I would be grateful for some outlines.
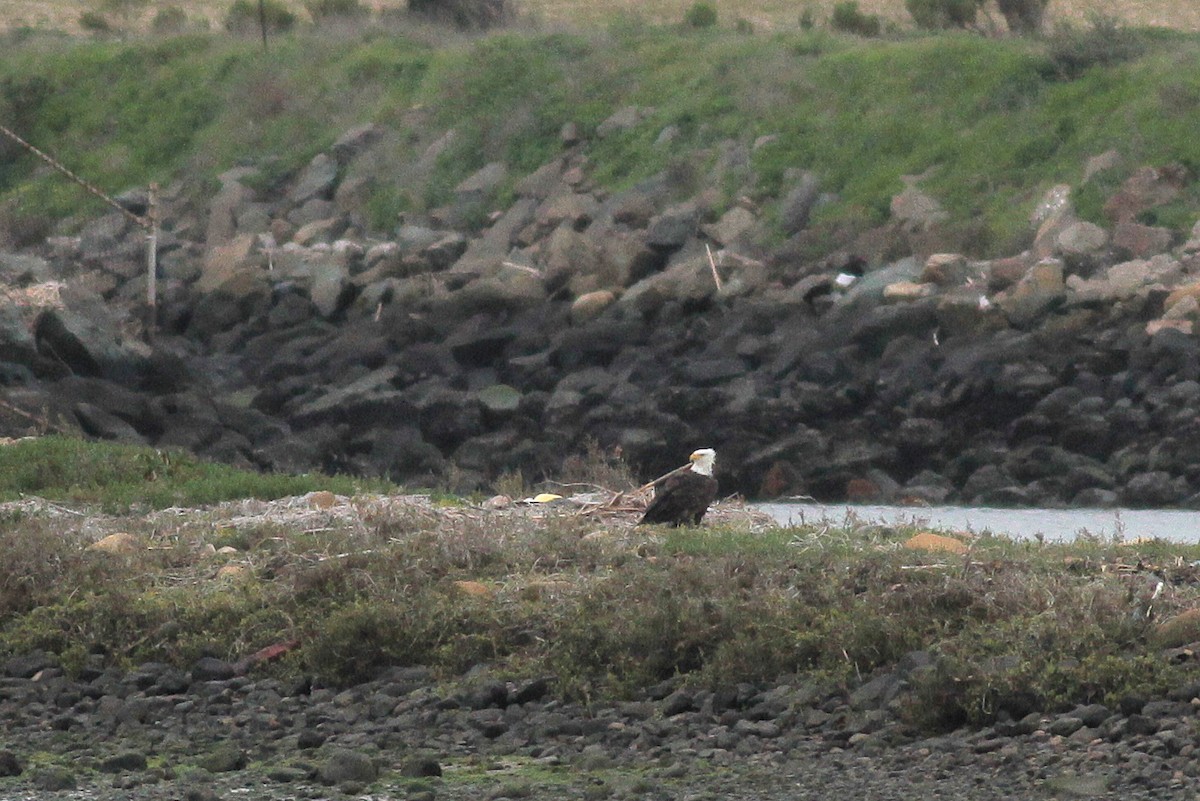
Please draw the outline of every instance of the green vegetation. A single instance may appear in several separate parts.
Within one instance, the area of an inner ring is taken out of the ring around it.
[[[952,28],[969,28],[975,24],[980,4],[979,0],[905,0],[905,7],[918,27],[934,30]]]
[[[672,676],[711,688],[790,677],[830,688],[851,687],[877,669],[891,669],[915,650],[929,652],[933,661],[911,675],[903,712],[911,723],[928,729],[992,719],[1000,710],[1059,709],[1090,700],[1116,704],[1125,693],[1151,697],[1196,678],[1195,662],[1174,663],[1161,652],[1171,638],[1157,623],[1200,602],[1200,589],[1185,568],[1200,557],[1200,546],[1155,542],[1132,545],[1086,538],[1061,545],[978,537],[966,555],[910,550],[900,544],[915,532],[846,520],[841,526],[753,530],[746,523],[667,531],[632,527],[632,518],[600,519],[564,511],[542,514],[441,505],[421,496],[358,496],[350,505],[327,511],[296,503],[108,516],[27,502],[0,507],[0,656],[42,649],[59,654],[70,670],[86,664],[167,661],[185,668],[202,654],[237,660],[271,644],[297,643],[285,658],[258,669],[349,685],[396,665],[427,665],[448,681],[479,664],[510,678],[555,676],[557,693],[583,699],[625,696]],[[144,449],[113,448],[50,438],[0,450],[4,493],[39,492],[58,498],[164,499],[163,484],[190,502],[231,495],[239,484],[232,474],[205,491],[186,475],[204,470]],[[1138,565],[1162,565],[1173,582],[1148,619],[1137,612]],[[110,530],[130,533],[137,547],[116,554],[86,547]],[[618,476],[611,461],[600,460],[588,474]],[[296,488],[337,485],[332,480],[294,479]]]
[[[305,7],[314,21],[319,23],[324,21],[361,19],[369,15],[370,9],[358,0],[310,0],[305,3]]]
[[[384,491],[389,486],[381,480],[363,481],[342,477],[265,474],[202,461],[186,453],[94,442],[62,436],[49,436],[0,448],[0,501],[11,501],[29,494],[50,500],[94,504],[117,510],[127,510],[134,505],[158,509],[174,506],[195,506],[242,498],[273,499],[322,489],[345,495],[368,490]]]
[[[697,0],[685,13],[684,22],[694,28],[708,28],[716,25],[718,18],[716,6],[702,0]]]
[[[0,116],[24,136],[109,191],[181,179],[197,193],[234,164],[258,167],[263,187],[287,178],[350,127],[374,120],[388,130],[371,163],[395,165],[395,171],[370,170],[364,210],[384,233],[399,212],[444,204],[459,181],[490,161],[506,162],[512,183],[558,154],[561,125],[573,120],[587,136],[618,109],[634,104],[645,111],[638,124],[587,144],[592,181],[611,189],[624,188],[657,173],[692,175],[679,191],[691,191],[710,174],[723,142],[773,137],[752,153],[752,168],[719,178],[726,198],[748,193],[771,215],[789,168],[811,170],[835,201],[819,206],[813,221],[815,235],[882,223],[905,175],[928,175],[921,186],[941,202],[979,256],[1011,253],[1026,243],[1028,215],[1048,185],[1079,182],[1086,158],[1113,148],[1122,155],[1117,182],[1141,164],[1200,166],[1200,141],[1192,134],[1200,61],[1194,35],[1149,35],[1104,22],[1053,34],[1044,41],[945,33],[865,40],[819,27],[767,35],[686,25],[657,27],[631,20],[600,34],[504,32],[442,42],[369,22],[276,35],[266,53],[255,39],[205,33],[130,41],[71,41],[42,36],[12,37],[0,68]],[[33,217],[56,221],[97,210],[94,200],[10,144],[0,165],[0,208],[19,208],[22,231],[46,230]],[[429,145],[452,129],[455,133],[429,170],[412,172]],[[657,142],[668,125],[680,132],[669,147]],[[1194,205],[1167,215],[1186,224]]]
[[[844,0],[834,5],[831,17],[831,25],[836,30],[864,37],[871,37],[878,36],[882,29],[882,22],[879,16],[874,14],[867,14],[861,11],[856,0]]]
[[[265,0],[262,5],[262,12],[260,16],[259,4],[250,0],[236,0],[230,6],[224,21],[225,30],[237,33],[253,33],[261,31],[264,20],[269,33],[277,33],[291,30],[297,24],[297,16],[280,0]]]

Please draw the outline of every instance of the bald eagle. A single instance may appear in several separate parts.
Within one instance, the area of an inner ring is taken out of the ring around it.
[[[716,495],[718,483],[712,474],[716,455],[712,448],[695,450],[689,457],[689,464],[670,472],[648,485],[655,487],[655,494],[639,523],[665,523],[675,526],[699,524]]]

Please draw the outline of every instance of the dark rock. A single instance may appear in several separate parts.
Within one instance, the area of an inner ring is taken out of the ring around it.
[[[23,768],[19,759],[12,751],[5,749],[0,749],[0,777],[7,777],[18,776],[22,774]]]
[[[508,732],[510,727],[508,723],[503,717],[503,713],[498,709],[486,709],[473,711],[468,716],[469,723],[484,737],[488,739],[495,739]]]
[[[476,315],[457,327],[453,334],[444,341],[457,362],[465,366],[472,367],[488,366],[500,361],[506,346],[517,337],[516,329],[499,325],[491,315]]]
[[[73,407],[75,415],[82,429],[88,436],[131,444],[145,444],[145,441],[135,428],[120,417],[90,403],[80,402]]]
[[[885,703],[894,696],[902,679],[894,673],[885,673],[872,679],[861,685],[850,693],[848,700],[851,709],[859,710],[875,708]]]
[[[37,652],[11,658],[4,663],[3,675],[16,678],[29,679],[45,669],[59,665],[57,659],[53,656],[44,652]]]
[[[145,690],[159,682],[163,676],[172,670],[171,666],[165,663],[153,662],[147,662],[139,665],[124,678],[126,682],[140,689]]]
[[[796,184],[784,196],[780,203],[779,222],[785,237],[798,233],[806,227],[811,213],[819,197],[819,182],[813,173],[806,171],[800,175]]]
[[[1152,717],[1142,714],[1131,714],[1126,719],[1127,730],[1132,734],[1139,735],[1151,735],[1157,732],[1159,728],[1159,722]]]
[[[1120,494],[1124,502],[1134,507],[1166,507],[1180,502],[1190,494],[1186,479],[1181,476],[1176,477],[1164,471],[1149,471],[1136,474],[1129,478]]]
[[[217,794],[212,788],[199,786],[192,786],[185,789],[183,795],[183,801],[222,801],[222,797]]]
[[[694,696],[686,690],[680,689],[673,692],[662,700],[662,714],[666,717],[671,717],[675,715],[694,710]]]
[[[425,778],[440,777],[444,774],[438,760],[431,757],[414,757],[404,761],[400,768],[400,775],[409,778]]]
[[[1089,728],[1097,728],[1112,716],[1111,710],[1106,706],[1102,704],[1091,704],[1080,706],[1071,712],[1070,716],[1080,719],[1083,725]]]
[[[196,761],[199,766],[212,773],[225,773],[239,771],[245,768],[248,762],[245,752],[235,744],[225,743],[217,746],[210,752]]]
[[[655,249],[671,251],[679,249],[696,233],[699,222],[699,212],[695,206],[690,204],[683,204],[667,209],[650,221],[646,234],[646,243]]]
[[[300,732],[297,742],[297,747],[302,750],[310,750],[318,748],[324,744],[327,738],[324,734],[313,729],[305,729]]]
[[[106,758],[101,761],[97,769],[104,773],[119,773],[129,771],[143,771],[147,769],[148,762],[145,754],[135,751],[127,751]]]
[[[289,766],[279,766],[270,769],[266,772],[267,777],[273,781],[280,783],[295,783],[303,781],[309,776],[308,772],[300,768]]]
[[[225,681],[233,678],[237,673],[233,664],[223,660],[212,657],[202,657],[193,664],[191,671],[192,680],[197,682],[216,681]]]
[[[1185,702],[1172,700],[1153,700],[1148,702],[1143,706],[1141,714],[1154,719],[1165,719],[1191,716],[1194,712],[1190,704]]]
[[[175,695],[185,693],[189,688],[191,681],[188,675],[177,669],[171,668],[163,673],[154,684],[147,691],[147,695]]]
[[[68,768],[61,766],[47,766],[36,769],[31,776],[31,782],[37,789],[49,792],[57,792],[76,789],[76,778],[74,772]]]
[[[948,439],[949,433],[944,423],[938,420],[926,418],[907,418],[901,422],[895,433],[895,441],[900,450],[908,456],[933,453],[938,451]]]
[[[1068,736],[1074,733],[1083,727],[1083,721],[1076,717],[1069,715],[1065,715],[1056,719],[1049,725],[1048,729],[1051,734],[1062,736]]]
[[[1016,720],[1012,719],[997,721],[995,728],[996,732],[1002,736],[1009,737],[1015,737],[1028,735],[1039,729],[1042,725],[1041,716],[1038,712],[1031,712]]]
[[[492,708],[503,708],[509,704],[509,690],[506,684],[500,681],[487,681],[466,696],[466,707],[475,710],[482,710]]]
[[[523,704],[540,701],[549,693],[550,688],[548,679],[542,678],[538,678],[525,681],[513,691],[511,698],[512,702],[516,704]]]
[[[366,123],[352,128],[342,133],[332,145],[331,152],[338,164],[343,165],[347,164],[377,141],[384,133],[383,129],[373,123]]]
[[[332,195],[338,173],[338,165],[335,160],[324,154],[318,154],[309,163],[289,193],[288,198],[291,203],[298,206],[314,198],[329,199]]]

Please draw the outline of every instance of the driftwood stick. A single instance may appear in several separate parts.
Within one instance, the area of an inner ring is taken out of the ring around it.
[[[715,285],[719,292],[722,288],[722,282],[710,246],[706,243],[706,250]]]
[[[637,492],[642,492],[656,487],[669,479],[686,471],[690,471],[692,466],[690,462],[673,470],[641,486]]]

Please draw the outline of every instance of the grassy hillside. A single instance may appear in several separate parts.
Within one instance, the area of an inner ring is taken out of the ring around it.
[[[212,33],[124,42],[90,42],[42,36],[11,37],[0,70],[0,120],[110,191],[186,177],[199,187],[233,164],[257,165],[263,187],[296,169],[352,125],[375,120],[394,132],[392,162],[410,164],[432,140],[451,128],[459,133],[428,186],[415,190],[398,176],[380,176],[371,205],[373,221],[384,230],[399,211],[442,202],[456,182],[489,161],[503,160],[520,176],[556,154],[562,123],[575,120],[586,134],[616,110],[631,104],[652,109],[640,126],[591,146],[592,175],[602,186],[621,187],[670,166],[711,165],[720,141],[776,137],[754,152],[752,186],[723,186],[729,195],[749,191],[770,210],[786,168],[812,169],[840,200],[823,208],[819,224],[882,222],[903,175],[931,172],[926,186],[971,233],[982,254],[1006,252],[1019,245],[1030,209],[1049,184],[1079,183],[1084,160],[1113,147],[1121,153],[1124,164],[1083,202],[1085,212],[1098,213],[1100,191],[1143,163],[1200,166],[1200,144],[1191,131],[1200,99],[1200,56],[1195,37],[1104,28],[1044,42],[947,35],[864,41],[820,30],[765,34],[686,30],[628,21],[594,34],[507,33],[449,41],[377,27],[335,32],[311,30],[277,38],[265,54],[257,42]],[[54,220],[96,207],[77,189],[7,144],[0,165],[0,198],[11,216]],[[1195,220],[1195,197],[1189,197],[1155,221],[1186,228]],[[654,144],[660,132],[672,124],[682,133],[670,149]]]
[[[517,0],[513,3],[526,23],[554,26],[591,26],[608,24],[615,16],[637,14],[652,22],[678,22],[694,0],[656,0],[652,3],[615,0]],[[165,5],[135,0],[0,0],[0,29],[25,26],[63,30],[78,30],[80,16],[89,11],[114,14],[136,27],[148,27],[156,13]],[[1098,11],[1129,25],[1143,27],[1153,26],[1192,31],[1200,30],[1200,4],[1170,0],[1125,0],[1101,4],[1090,0],[1052,0],[1047,13],[1050,24],[1083,22]],[[784,30],[796,27],[803,12],[818,20],[828,19],[837,0],[718,0],[716,4],[721,20],[728,24],[742,18],[761,30]],[[192,20],[219,27],[231,0],[182,0],[174,4]],[[903,0],[858,0],[859,9],[904,27],[911,22]],[[403,0],[374,0],[366,4],[378,10],[404,7]],[[303,17],[305,4],[299,0],[287,0],[287,5]]]

